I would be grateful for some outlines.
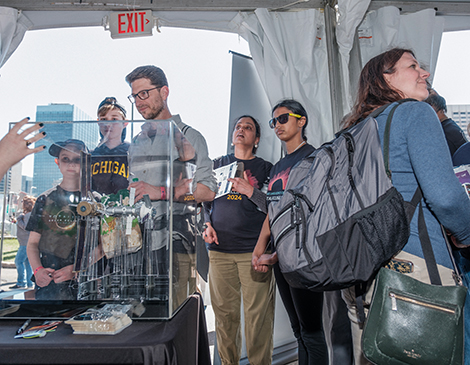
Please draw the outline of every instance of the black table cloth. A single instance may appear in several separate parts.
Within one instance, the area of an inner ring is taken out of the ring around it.
[[[161,364],[176,364],[181,365],[190,364],[211,365],[203,302],[199,295],[193,295],[183,306],[172,319],[165,321],[140,321],[134,320],[132,324],[117,335],[74,335],[71,326],[61,323],[55,332],[50,332],[44,338],[26,339],[14,339],[14,334],[24,321],[16,319],[0,319],[0,364]],[[34,318],[30,326],[42,324],[43,320]]]

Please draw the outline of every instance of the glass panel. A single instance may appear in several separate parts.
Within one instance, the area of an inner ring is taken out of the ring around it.
[[[13,296],[2,297],[0,304],[0,316],[11,310],[12,306],[22,305],[7,316],[33,317],[32,308],[41,316],[54,317],[59,312],[65,312],[103,301],[143,303],[145,311],[141,318],[169,318],[196,289],[196,251],[197,211],[192,192],[192,180],[195,170],[195,150],[172,121],[130,121],[129,124],[117,121],[88,122],[44,122],[47,135],[40,143],[47,145],[47,150],[34,155],[34,163],[31,168],[33,177],[28,193],[37,198],[27,228],[31,231],[28,243],[28,256],[33,268],[44,266],[33,278],[36,282],[35,288]],[[5,201],[10,210],[3,218],[4,227],[13,226],[7,223],[14,212],[20,211],[24,194],[7,190]],[[134,137],[127,131],[136,131]]]

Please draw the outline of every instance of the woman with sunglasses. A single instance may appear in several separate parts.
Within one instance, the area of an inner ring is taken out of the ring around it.
[[[265,254],[270,238],[269,218],[267,217],[264,222],[263,227],[252,255],[252,265],[256,271],[266,272],[272,264],[280,295],[289,317],[293,331],[298,343],[298,361],[300,365],[316,364],[314,365],[328,364],[328,352],[322,325],[323,293],[290,287],[284,278],[277,263],[277,253]],[[308,123],[308,117],[306,111],[299,102],[290,99],[282,101],[273,107],[272,112],[273,118],[269,123],[282,143],[287,153],[285,157],[273,166],[270,175],[270,181],[268,186],[267,199],[268,204],[275,204],[279,201],[283,194],[291,168],[314,151],[314,147],[307,143],[307,138],[305,134],[305,130]]]
[[[274,310],[274,281],[271,269],[263,273],[254,271],[251,266],[251,255],[266,216],[266,195],[261,191],[266,185],[272,164],[255,156],[260,138],[260,125],[253,117],[245,115],[238,118],[232,134],[234,153],[214,159],[214,168],[226,166],[234,162],[243,163],[245,176],[231,179],[233,191],[216,199],[211,203],[204,203],[207,229],[203,232],[205,240],[209,245],[210,264],[209,269],[209,281],[211,300],[215,316],[218,351],[223,364],[239,364],[241,351],[241,327],[240,323],[241,299],[243,297],[245,325],[245,334],[247,354],[250,364],[269,365],[272,361]]]

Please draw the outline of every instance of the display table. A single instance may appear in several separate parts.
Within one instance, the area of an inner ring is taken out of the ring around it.
[[[26,339],[14,339],[15,332],[25,320],[0,320],[0,364],[7,364],[149,364],[188,364],[211,365],[203,302],[199,295],[193,295],[183,306],[170,321],[134,321],[130,327],[115,335],[74,335],[71,326],[61,323],[55,332],[50,332],[44,338]],[[31,326],[41,324],[43,320],[33,319]]]

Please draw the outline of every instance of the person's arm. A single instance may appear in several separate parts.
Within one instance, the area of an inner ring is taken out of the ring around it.
[[[148,195],[151,201],[152,200],[162,200],[162,187],[155,186],[148,183],[141,181],[137,181],[139,182],[133,182],[129,184],[129,189],[131,188],[135,188],[135,201],[138,201],[142,199],[144,195]],[[166,189],[164,186],[163,188],[165,192],[166,194]]]
[[[15,124],[12,128],[0,141],[0,176],[4,176],[10,167],[11,167],[28,155],[39,152],[45,149],[44,145],[29,149],[29,145],[45,137],[45,132],[39,133],[27,140],[24,139],[28,136],[43,127],[43,123],[35,124],[18,134],[20,128],[29,122],[29,118],[24,118],[23,120]]]
[[[264,272],[268,272],[268,265],[271,265],[277,262],[277,256],[276,252],[269,254],[265,254],[266,249],[268,244],[270,240],[271,233],[269,223],[269,216],[267,216],[264,222],[256,245],[252,254],[252,265],[255,271]]]
[[[184,135],[194,148],[196,155],[196,171],[193,180],[196,184],[196,188],[193,193],[195,200],[198,202],[212,201],[215,197],[217,190],[217,183],[213,169],[213,164],[211,159],[209,158],[207,145],[203,136],[196,130],[190,127],[178,125],[184,132]]]
[[[210,244],[214,243],[218,245],[219,245],[219,243],[217,233],[210,222],[206,222],[206,226],[207,226],[203,233],[203,237],[205,242]]]
[[[453,234],[462,245],[466,246],[470,245],[470,202],[463,188],[454,173],[448,147],[444,137],[442,129],[436,116],[432,109],[426,104],[418,103],[419,107],[405,109],[406,103],[399,107],[395,114],[398,118],[400,108],[404,109],[404,115],[408,116],[407,141],[409,154],[412,166],[426,202],[441,224]]]
[[[244,171],[244,178],[229,178],[228,181],[232,182],[232,190],[245,195],[259,208],[262,212],[267,213],[266,195],[258,189],[253,187],[249,182],[246,171]]]
[[[54,272],[54,269],[42,267],[39,250],[39,243],[41,236],[39,233],[32,231],[34,232],[30,232],[29,239],[27,245],[27,253],[28,259],[33,271],[35,279],[36,284],[40,287],[44,287],[48,285],[53,280],[52,276]]]
[[[24,230],[25,230],[27,222],[25,222],[25,214],[20,214],[17,218],[16,223],[18,227]]]
[[[197,183],[196,188],[196,189],[193,194],[195,199],[198,203],[210,201],[214,200],[216,193],[203,183]]]

